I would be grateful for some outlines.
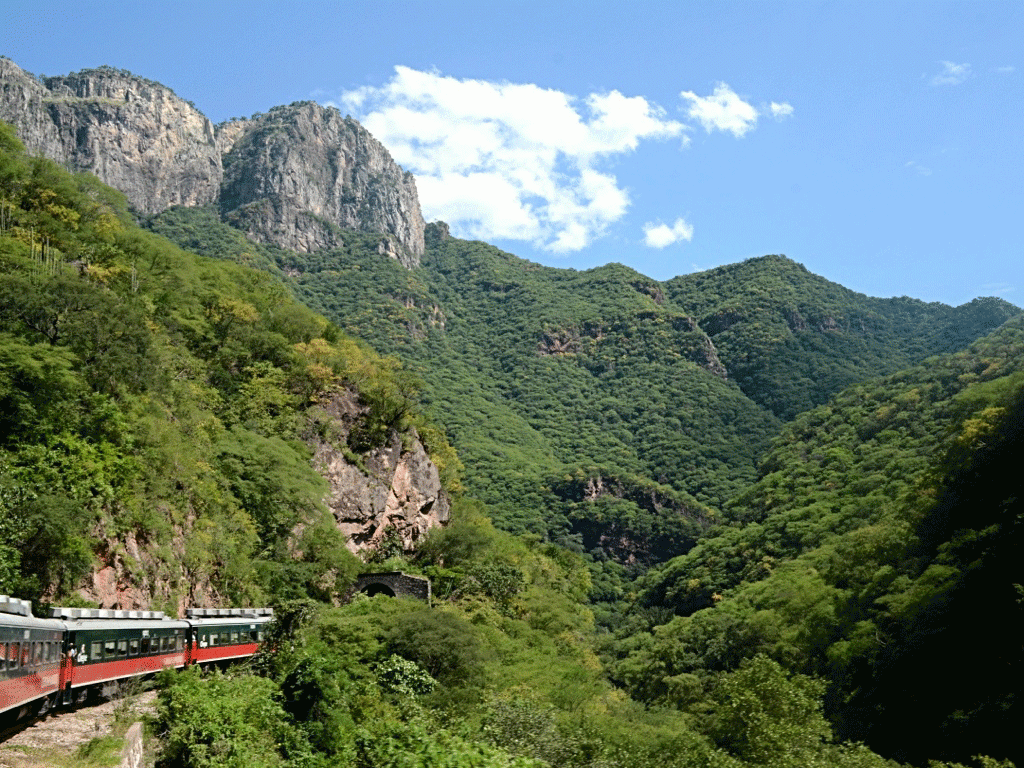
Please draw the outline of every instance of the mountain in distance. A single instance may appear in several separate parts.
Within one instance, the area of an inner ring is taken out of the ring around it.
[[[824,280],[783,256],[769,256],[659,283],[617,263],[582,272],[539,266],[485,244],[452,238],[442,222],[427,226],[426,249],[420,266],[412,270],[374,256],[371,242],[306,255],[266,250],[259,259],[282,272],[302,300],[379,350],[399,357],[425,382],[424,401],[446,427],[467,469],[467,490],[487,502],[496,521],[512,530],[530,530],[629,562],[652,562],[689,547],[736,494],[757,478],[757,462],[785,419],[825,401],[848,384],[892,373],[933,355],[960,349],[1020,312],[1001,299],[979,299],[957,308],[905,298],[873,299]],[[255,259],[217,218],[199,209],[176,208],[152,218],[147,225],[182,244],[217,243],[208,253]]]

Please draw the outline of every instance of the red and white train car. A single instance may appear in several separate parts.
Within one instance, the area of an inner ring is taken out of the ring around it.
[[[0,596],[0,714],[6,718],[24,717],[38,710],[36,703],[46,705],[59,692],[64,656],[64,628],[60,623],[32,617],[31,602]]]
[[[190,609],[185,620],[169,619],[161,612],[68,608],[52,608],[50,619],[33,618],[30,603],[0,595],[0,719],[9,720],[37,714],[54,705],[79,703],[91,693],[110,694],[121,681],[150,675],[167,668],[181,668],[195,664],[208,666],[246,658],[256,653],[263,639],[266,626],[272,619],[272,609]]]

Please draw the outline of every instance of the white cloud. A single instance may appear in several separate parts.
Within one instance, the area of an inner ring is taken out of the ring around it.
[[[644,241],[647,246],[660,249],[664,248],[681,240],[691,241],[693,236],[693,226],[689,224],[682,218],[677,218],[671,227],[663,223],[650,222],[643,225],[643,229],[645,236]]]
[[[1014,73],[1016,68],[1010,64],[1005,66],[1000,66],[995,68],[995,71],[1000,74],[1010,74]]]
[[[691,127],[669,118],[663,108],[641,96],[628,96],[616,91],[577,96],[536,85],[457,78],[398,66],[390,80],[381,86],[345,91],[334,104],[356,116],[405,169],[415,173],[424,217],[447,221],[456,235],[469,238],[522,240],[554,253],[582,250],[627,214],[630,196],[611,170],[615,161],[651,140],[677,139],[682,147],[689,145]],[[688,117],[708,130],[725,130],[740,138],[756,126],[759,111],[735,94],[727,84],[719,83],[710,97],[683,91]],[[658,248],[692,238],[693,228],[681,218],[671,226],[654,222],[644,226],[646,244]],[[791,104],[772,102],[761,110],[779,121],[794,114]]]
[[[668,118],[661,108],[640,96],[628,97],[616,91],[591,94],[584,99],[534,85],[455,78],[398,66],[392,79],[382,87],[365,87],[342,94],[341,105],[359,116],[364,126],[387,147],[398,163],[415,174],[425,218],[446,220],[461,236],[485,239],[496,238],[521,239],[556,253],[582,249],[624,215],[629,205],[629,194],[603,166],[619,155],[634,151],[645,140],[685,137],[686,125]]]
[[[714,129],[732,132],[735,137],[741,137],[756,126],[758,112],[752,105],[744,101],[725,83],[719,83],[710,97],[700,97],[691,91],[684,91],[679,95],[690,102],[688,116],[698,121],[709,134]]]
[[[912,160],[905,163],[905,168],[914,172],[922,176],[929,176],[933,173],[931,169],[918,163],[917,161]]]
[[[959,64],[948,61],[942,61],[943,71],[932,77],[930,82],[933,86],[946,85],[957,85],[962,83],[970,77],[971,73],[971,65],[968,63]]]

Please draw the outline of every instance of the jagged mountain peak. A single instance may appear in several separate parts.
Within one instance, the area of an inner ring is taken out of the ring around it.
[[[0,118],[13,124],[29,152],[46,156],[73,170],[92,173],[124,193],[134,209],[151,215],[178,204],[191,207],[217,204],[225,220],[246,231],[253,239],[305,253],[340,245],[346,229],[382,235],[377,251],[413,268],[424,252],[424,224],[413,177],[398,166],[384,147],[357,122],[311,101],[277,107],[248,119],[230,121],[215,127],[196,107],[166,86],[109,65],[40,80],[5,58],[0,60]]]

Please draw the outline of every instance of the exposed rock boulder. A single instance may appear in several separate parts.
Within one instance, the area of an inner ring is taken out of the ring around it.
[[[329,493],[326,502],[353,552],[376,548],[387,535],[400,539],[404,552],[413,551],[429,529],[447,524],[450,514],[450,501],[441,484],[437,467],[431,461],[414,431],[404,436],[392,431],[387,444],[373,449],[361,457],[362,467],[352,461],[352,455],[343,448],[348,432],[359,420],[363,411],[352,392],[340,392],[323,404],[322,419],[327,427],[310,438],[314,451],[314,463],[329,483]]]
[[[147,543],[139,541],[134,533],[128,532],[115,539],[100,540],[98,550],[98,564],[89,578],[78,590],[79,597],[100,607],[130,610],[148,610],[158,606],[182,616],[186,608],[198,605],[217,605],[223,598],[210,583],[210,574],[201,570],[191,570],[186,567],[186,535],[177,528],[170,547],[172,558],[152,550]]]

